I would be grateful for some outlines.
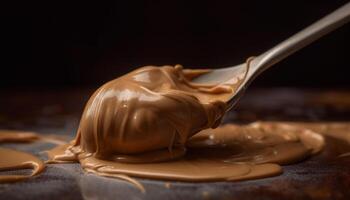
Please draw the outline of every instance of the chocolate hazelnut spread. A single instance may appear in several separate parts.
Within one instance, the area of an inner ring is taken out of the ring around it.
[[[58,147],[48,152],[50,162],[70,162],[79,161],[86,171],[95,173],[103,176],[126,175],[167,180],[198,181],[239,180],[275,175],[282,172],[280,164],[292,163],[318,152],[323,148],[323,137],[309,130],[296,128],[286,125],[253,124],[246,126],[228,125],[215,129],[219,124],[226,110],[226,101],[235,91],[244,78],[247,71],[239,77],[234,77],[236,81],[228,82],[224,85],[204,85],[194,84],[191,79],[209,71],[205,70],[183,70],[181,66],[148,67],[141,68],[105,84],[95,92],[88,102],[83,113],[75,140],[69,144]]]
[[[0,171],[12,170],[19,169],[33,169],[32,173],[29,175],[0,175],[0,182],[14,182],[24,180],[39,174],[44,170],[45,166],[44,162],[37,157],[31,154],[24,152],[11,149],[5,148],[0,147]],[[62,137],[55,135],[41,135],[34,132],[23,131],[9,130],[0,130],[0,143],[29,143],[39,141],[47,142],[55,144],[61,145],[66,143]]]
[[[71,149],[76,153],[88,155],[93,153],[93,157],[108,160],[141,163],[156,162],[174,159],[183,156],[185,152],[185,144],[188,139],[201,130],[208,128],[214,128],[218,126],[226,110],[224,99],[232,95],[234,85],[200,85],[192,83],[189,79],[209,71],[205,70],[190,70],[184,71],[180,65],[173,66],[154,67],[150,66],[141,68],[105,84],[94,93],[88,102],[82,115],[76,139]]]
[[[36,175],[43,171],[46,165],[40,159],[33,155],[27,153],[6,148],[0,148],[0,171],[19,169],[34,169],[30,175],[0,175],[0,183],[5,182],[14,182],[24,180]],[[26,142],[32,142],[40,139],[40,136],[32,132],[24,132],[5,130],[0,130],[0,143],[11,142],[21,143]]]
[[[47,163],[79,162],[84,170],[98,175],[123,179],[132,182],[142,190],[145,190],[137,181],[128,176],[168,180],[175,180],[195,182],[206,181],[233,181],[265,177],[280,174],[282,170],[281,165],[297,162],[321,151],[325,144],[323,136],[317,132],[350,142],[348,135],[341,133],[350,130],[350,124],[323,124],[264,122],[258,122],[246,125],[235,125],[231,124],[218,127],[227,108],[225,102],[235,91],[245,76],[235,77],[235,81],[229,81],[222,85],[212,85],[194,84],[191,79],[209,70],[183,70],[180,65],[158,67],[143,67],[112,81],[108,82],[96,91],[89,100],[82,115],[76,138],[68,144],[61,145],[47,152],[49,159]],[[38,173],[44,168],[42,162],[35,157],[24,153],[0,148],[0,155],[4,158],[0,164],[0,170],[20,167],[25,163],[35,167],[33,175]],[[38,136],[32,133],[12,135],[5,132],[0,133],[0,142],[33,141],[38,140]],[[11,155],[18,155],[18,159],[14,158],[6,159]],[[341,156],[348,156],[347,152]]]
[[[0,143],[13,142],[17,143],[22,142],[26,143],[28,142],[32,142],[37,140],[40,139],[40,136],[35,133],[31,132],[25,132],[9,130],[0,130]]]
[[[36,175],[43,171],[45,167],[44,163],[38,158],[37,157],[27,153],[10,149],[4,148],[0,148],[0,157],[3,159],[0,159],[0,171],[17,169],[29,169],[27,168],[33,169],[32,173],[29,175],[0,175],[0,183],[3,182],[14,182],[24,180]]]
[[[104,176],[110,176],[122,174],[138,177],[162,179],[163,180],[177,180],[194,182],[203,181],[218,181],[227,180],[232,181],[256,178],[270,176],[280,174],[282,170],[279,164],[288,164],[298,161],[318,152],[323,148],[324,140],[322,136],[310,130],[285,124],[254,123],[246,126],[240,126],[231,124],[222,126],[216,129],[207,129],[202,131],[191,138],[187,143],[187,152],[183,157],[176,160],[164,162],[140,163],[126,163],[100,159],[90,155],[79,154],[77,157],[69,148],[69,145],[61,146],[49,151],[49,158],[60,161],[73,161],[78,160],[86,171],[98,174]]]

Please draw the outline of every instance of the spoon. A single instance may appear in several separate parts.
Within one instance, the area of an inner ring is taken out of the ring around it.
[[[240,98],[247,87],[260,73],[292,54],[318,39],[350,21],[350,3],[348,3],[316,22],[267,51],[256,57],[250,59],[245,63],[230,67],[213,70],[192,80],[193,82],[203,84],[224,84],[230,82],[233,78],[237,77],[243,73],[246,73],[245,77],[236,90],[227,100],[228,107],[227,111],[231,109]],[[246,66],[249,65],[249,68]]]

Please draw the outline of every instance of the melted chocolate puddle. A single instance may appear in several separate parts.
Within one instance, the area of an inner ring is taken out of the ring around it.
[[[227,125],[214,129],[205,130],[199,133],[189,140],[187,144],[187,151],[184,157],[172,161],[151,163],[125,163],[95,158],[92,153],[74,153],[74,149],[70,148],[69,145],[60,146],[48,152],[51,162],[60,162],[79,161],[83,168],[89,172],[104,176],[108,175],[110,176],[123,174],[138,177],[166,180],[175,180],[195,182],[204,181],[220,181],[227,180],[232,181],[265,177],[280,174],[282,171],[280,164],[287,164],[296,162],[301,160],[320,151],[324,145],[324,141],[322,136],[308,129],[298,128],[285,124],[254,123],[247,126]]]

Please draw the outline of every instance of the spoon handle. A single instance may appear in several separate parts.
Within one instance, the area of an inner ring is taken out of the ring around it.
[[[313,42],[323,36],[327,34],[341,26],[350,21],[350,3],[347,3],[333,12],[322,18],[311,25],[282,42],[266,52],[257,57],[256,62],[258,68],[257,71],[261,72],[292,54],[298,50]]]

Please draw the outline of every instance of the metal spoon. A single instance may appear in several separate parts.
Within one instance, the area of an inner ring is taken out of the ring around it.
[[[350,3],[348,3],[301,31],[284,41],[262,54],[254,58],[249,64],[249,69],[245,78],[231,97],[227,101],[228,105],[228,111],[232,108],[242,95],[245,90],[255,77],[265,70],[293,53],[318,39],[350,21]],[[213,70],[209,73],[200,76],[191,81],[196,83],[213,84],[222,84],[242,74],[247,68],[247,63],[243,63],[232,67],[224,68]]]

